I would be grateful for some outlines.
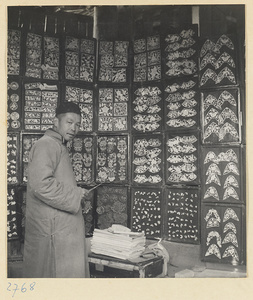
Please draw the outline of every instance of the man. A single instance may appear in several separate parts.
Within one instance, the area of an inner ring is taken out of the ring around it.
[[[85,243],[85,230],[81,207],[81,203],[89,191],[77,186],[74,175],[66,143],[74,138],[78,132],[81,120],[81,113],[78,105],[71,102],[63,102],[56,110],[56,115],[53,128],[46,131],[43,137],[36,142],[31,150],[29,160],[28,173],[26,215],[24,254],[24,263],[23,276],[30,278],[48,278],[55,277],[60,278],[89,277],[89,273],[86,248]]]

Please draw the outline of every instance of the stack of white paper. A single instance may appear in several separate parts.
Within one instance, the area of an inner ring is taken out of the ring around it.
[[[95,229],[93,235],[91,242],[91,252],[104,255],[126,260],[135,258],[139,257],[144,250],[145,246],[146,238],[143,232],[139,233],[129,231],[125,231],[115,230],[111,227],[103,230],[99,229]]]

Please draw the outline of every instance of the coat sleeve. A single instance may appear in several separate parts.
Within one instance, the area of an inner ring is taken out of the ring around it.
[[[47,140],[42,141],[38,141],[35,146],[32,150],[30,154],[30,159],[28,169],[28,183],[34,195],[39,199],[48,205],[57,209],[65,211],[74,214],[78,212],[81,206],[81,200],[83,196],[83,192],[82,188],[76,186],[70,185],[60,182],[55,178],[54,173],[60,159],[61,153],[61,147],[57,143],[53,143]]]

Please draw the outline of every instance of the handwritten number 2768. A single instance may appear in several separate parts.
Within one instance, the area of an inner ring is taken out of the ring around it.
[[[16,285],[15,283],[13,284],[9,282],[8,285],[7,290],[11,292],[13,292],[12,297],[14,297],[15,293],[20,290],[23,293],[25,293],[27,290],[26,286],[25,288],[26,283],[24,283],[21,287],[20,289],[17,283]],[[30,287],[30,291],[33,291],[34,289],[34,287],[36,283],[34,282],[33,282],[28,286]],[[10,287],[13,285],[15,287]]]

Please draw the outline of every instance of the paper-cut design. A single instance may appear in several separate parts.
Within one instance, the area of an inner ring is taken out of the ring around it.
[[[225,258],[230,256],[237,261],[239,261],[239,258],[238,253],[234,246],[230,245],[232,246],[228,246],[224,252],[222,256],[222,258]]]
[[[229,198],[230,197],[234,198],[235,200],[239,200],[238,194],[237,193],[235,189],[231,186],[230,186],[226,188],[224,193],[223,200],[225,200]]]
[[[224,187],[225,189],[232,186],[238,188],[239,188],[239,185],[237,180],[233,175],[229,175],[226,179],[224,183]]]
[[[208,246],[210,245],[210,241],[214,238],[216,238],[217,245],[221,248],[222,246],[222,242],[220,234],[216,231],[210,231],[208,234],[206,241],[206,245]]]
[[[223,233],[225,233],[229,230],[231,230],[235,235],[237,233],[236,226],[233,224],[235,223],[229,222],[225,224],[223,231]]]
[[[205,256],[207,256],[214,255],[220,259],[221,259],[221,254],[219,249],[217,245],[215,244],[211,244],[205,254]]]
[[[234,220],[239,221],[239,219],[237,215],[233,209],[231,208],[227,208],[224,214],[223,221],[224,222],[229,221],[227,220],[232,219]]]
[[[209,187],[205,193],[204,198],[205,199],[212,197],[214,197],[217,201],[221,200],[219,198],[219,195],[216,188],[212,186],[210,187]]]
[[[235,233],[231,232],[230,232],[228,233],[227,233],[222,242],[222,244],[231,243],[237,247],[238,247],[238,243],[237,238]]]
[[[237,165],[233,162],[231,162],[227,164],[224,170],[223,175],[225,175],[231,173],[235,174],[239,176],[240,175],[239,172]]]

